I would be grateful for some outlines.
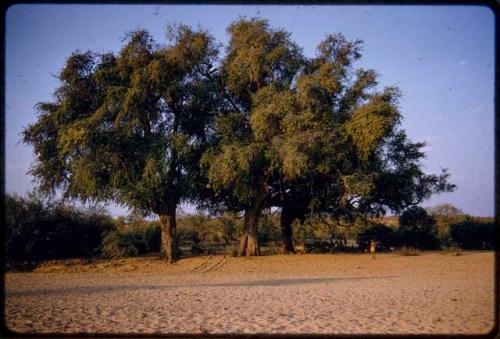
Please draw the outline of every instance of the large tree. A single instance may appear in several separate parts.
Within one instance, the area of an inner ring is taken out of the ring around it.
[[[209,184],[229,209],[244,211],[245,218],[243,234],[240,243],[240,255],[258,255],[257,230],[258,219],[263,208],[274,206],[281,208],[282,252],[294,252],[291,227],[293,220],[302,220],[311,215],[326,216],[339,222],[352,222],[360,217],[382,214],[389,210],[399,212],[409,206],[417,204],[432,194],[453,189],[447,181],[447,173],[428,175],[423,173],[420,161],[425,155],[419,150],[425,145],[409,141],[401,127],[401,115],[398,108],[399,90],[393,87],[377,90],[376,72],[372,70],[355,69],[353,65],[361,56],[361,40],[349,41],[341,34],[329,35],[318,45],[316,56],[309,58],[303,56],[298,46],[292,42],[287,31],[271,29],[266,20],[252,19],[240,19],[228,27],[230,39],[226,55],[221,64],[221,82],[227,110],[220,113],[217,124],[218,143],[205,156]]]
[[[439,175],[423,173],[421,161],[425,155],[421,150],[425,144],[410,142],[401,126],[402,116],[398,109],[399,90],[391,86],[377,91],[377,76],[374,70],[355,69],[353,65],[361,56],[361,41],[348,41],[340,34],[327,36],[318,46],[316,57],[309,60],[297,78],[297,84],[293,91],[297,99],[299,116],[306,117],[306,124],[296,123],[291,131],[285,129],[282,136],[285,145],[300,145],[287,155],[296,158],[291,176],[285,162],[282,167],[284,176],[282,207],[281,225],[283,238],[282,247],[284,252],[293,252],[291,225],[294,219],[304,220],[308,215],[336,221],[336,224],[352,224],[354,221],[384,214],[388,211],[399,213],[408,207],[417,205],[433,194],[454,190],[454,186],[448,182],[448,175],[445,170]],[[292,117],[298,114],[290,112]]]
[[[338,195],[342,192],[334,187],[341,177],[352,172],[352,161],[353,150],[346,137],[345,125],[353,111],[357,106],[356,98],[365,95],[364,91],[371,86],[372,71],[359,71],[353,82],[352,65],[360,56],[360,41],[347,41],[341,34],[327,35],[317,48],[316,56],[305,60],[304,65],[296,76],[296,82],[291,89],[296,105],[295,112],[289,112],[283,120],[281,138],[284,148],[279,152],[281,161],[280,172],[276,187],[277,195],[272,204],[281,207],[282,253],[294,252],[293,238],[291,225],[295,219],[303,221],[317,210],[316,206],[321,194],[323,199],[329,199],[331,203],[338,204]],[[328,196],[324,195],[325,189],[329,185]]]
[[[260,251],[257,236],[257,226],[262,209],[266,207],[271,193],[271,185],[277,166],[275,147],[281,140],[272,138],[279,133],[279,121],[285,115],[294,110],[294,104],[290,89],[297,71],[302,66],[302,57],[300,49],[291,41],[288,32],[271,29],[266,20],[252,19],[240,19],[231,24],[228,29],[230,38],[225,57],[222,61],[220,71],[225,101],[229,104],[226,111],[219,116],[217,124],[218,143],[211,151],[205,154],[204,163],[208,170],[209,184],[229,208],[244,211],[244,225],[239,247],[239,255],[258,255]]]
[[[55,101],[38,104],[38,120],[23,130],[24,142],[32,145],[37,159],[30,172],[38,181],[38,186],[42,192],[62,191],[64,197],[70,199],[101,201],[113,201],[146,214],[153,213],[158,214],[161,225],[161,257],[170,262],[177,260],[179,253],[176,240],[176,208],[181,201],[193,197],[192,176],[197,175],[198,161],[207,141],[207,127],[216,109],[218,82],[208,77],[217,58],[217,48],[212,37],[205,30],[194,31],[185,25],[171,26],[167,34],[170,44],[163,47],[156,45],[147,31],[136,31],[129,35],[126,43],[117,55],[75,52],[68,59],[59,76],[62,85],[55,91]]]

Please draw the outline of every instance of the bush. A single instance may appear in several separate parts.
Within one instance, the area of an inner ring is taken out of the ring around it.
[[[397,232],[390,227],[383,224],[376,224],[363,233],[359,234],[357,239],[358,247],[362,250],[369,249],[370,244],[370,240],[375,240],[377,243],[377,249],[383,251],[388,250],[392,247],[398,247],[399,244]]]
[[[106,236],[103,240],[102,253],[103,257],[113,259],[111,258],[116,258],[132,256],[136,256],[141,253],[145,253],[146,244],[145,244],[143,236],[141,232],[137,230],[125,231],[120,231],[116,230]]]
[[[6,195],[5,199],[6,253],[5,251],[7,269],[11,269],[23,262],[31,261],[35,262],[45,260],[90,257],[100,256],[101,239],[114,228],[112,219],[101,211],[84,210],[67,206],[59,202],[44,199],[32,194],[26,198],[15,195]]]
[[[102,256],[106,258],[114,258],[135,256],[147,253],[148,252],[160,252],[160,238],[161,240],[160,226],[154,222],[149,223],[144,222],[140,225],[136,224],[128,225],[129,229],[124,229],[124,227],[116,229],[105,237],[102,242]]]
[[[213,219],[213,229],[219,230],[220,236],[227,245],[231,244],[231,242],[237,240],[241,236],[242,224],[242,219],[238,217],[237,213],[226,212],[217,217]]]
[[[465,221],[458,223],[452,224],[450,228],[450,236],[455,243],[462,248],[467,249],[495,249],[495,224],[492,222],[480,222],[473,219],[475,218],[468,217]]]
[[[400,222],[399,237],[401,245],[409,247],[414,247],[420,249],[435,249],[439,248],[439,242],[436,223],[434,219],[430,216],[427,213],[423,208],[414,206],[409,208],[402,213],[399,220]]]

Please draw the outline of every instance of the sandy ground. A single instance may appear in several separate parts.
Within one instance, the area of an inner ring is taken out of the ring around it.
[[[242,258],[215,256],[184,259],[173,265],[165,264],[154,258],[140,258],[86,265],[52,265],[44,267],[33,273],[6,273],[5,321],[8,327],[14,332],[84,333],[348,333],[448,333],[487,333],[492,329],[494,320],[494,252],[464,252],[460,257],[435,251],[414,256],[402,256],[398,254],[377,254],[375,261],[366,254],[340,254],[328,255],[312,254]]]

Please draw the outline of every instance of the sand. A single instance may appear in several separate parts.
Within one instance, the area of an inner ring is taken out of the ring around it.
[[[23,333],[288,333],[375,334],[471,334],[488,333],[494,325],[494,252],[465,252],[460,256],[435,252],[426,252],[416,256],[402,256],[396,253],[378,254],[374,261],[368,254],[308,254],[243,258],[216,256],[183,259],[178,264],[165,264],[154,258],[130,259],[86,265],[49,265],[31,273],[6,273],[5,320],[9,330]]]

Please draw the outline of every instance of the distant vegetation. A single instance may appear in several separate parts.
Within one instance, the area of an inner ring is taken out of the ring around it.
[[[492,220],[479,222],[477,219],[470,217],[465,217],[463,221],[451,225],[450,230],[450,237],[459,247],[466,249],[491,249],[495,248],[495,225]]]
[[[112,218],[99,209],[79,209],[67,206],[60,202],[41,198],[33,194],[26,197],[8,194],[5,198],[6,252],[6,270],[31,269],[40,261],[74,258],[93,259],[112,259],[160,252],[160,225],[158,221],[146,220],[134,214],[124,217]],[[495,236],[493,219],[468,216],[457,210],[453,215],[443,215],[432,209],[428,210],[431,214],[420,208],[413,208],[399,218],[395,216],[373,219],[367,224],[361,222],[348,227],[333,224],[332,220],[321,221],[309,219],[302,223],[294,222],[294,243],[303,248],[305,241],[334,241],[340,239],[350,240],[341,247],[328,247],[333,251],[347,251],[364,252],[370,239],[376,240],[378,251],[387,251],[401,248],[434,249],[458,246],[465,249],[493,249]],[[232,256],[243,228],[243,219],[236,214],[227,213],[214,217],[203,215],[178,216],[178,234],[180,247],[183,255],[211,254],[219,249]],[[279,214],[266,210],[260,220],[257,237],[268,249],[267,254],[279,253],[281,239]]]
[[[34,262],[43,260],[73,258],[81,257],[88,258],[98,257],[102,255],[101,248],[102,240],[114,229],[115,225],[112,219],[100,211],[82,210],[69,207],[59,202],[42,199],[34,195],[23,197],[12,195],[5,195],[5,254],[7,269],[10,269],[17,265],[31,266]]]

